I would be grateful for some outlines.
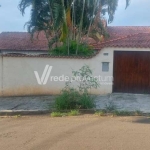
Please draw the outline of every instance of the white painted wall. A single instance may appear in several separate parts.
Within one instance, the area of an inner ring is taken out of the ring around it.
[[[93,75],[96,76],[113,76],[113,56],[114,50],[121,51],[119,50],[128,51],[150,51],[150,49],[145,49],[113,48],[106,48],[102,50],[101,50],[99,54],[96,56],[90,59],[77,59],[55,58],[45,58],[17,57],[4,57],[3,60],[3,96],[11,96],[36,95],[59,94],[61,90],[65,85],[65,82],[60,82],[52,81],[51,82],[49,78],[47,85],[38,85],[34,72],[34,71],[38,71],[41,78],[44,69],[47,64],[51,66],[53,66],[50,76],[63,76],[61,75],[70,76],[72,75],[72,70],[77,70],[81,68],[81,67],[88,64],[93,71]],[[108,85],[102,85],[102,83],[99,84],[101,84],[100,88],[91,91],[92,94],[105,94],[112,93],[112,84]],[[108,62],[110,63],[110,67],[109,72],[102,72],[102,62]],[[103,53],[108,53],[108,56],[104,56]],[[0,66],[2,62],[0,56]],[[2,82],[1,80],[0,85],[1,87]],[[0,71],[2,70],[1,67],[0,67]],[[0,79],[1,77],[1,72],[0,74]]]

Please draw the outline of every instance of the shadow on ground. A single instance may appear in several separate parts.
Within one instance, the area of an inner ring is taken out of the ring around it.
[[[146,124],[150,124],[150,118],[141,118],[137,119],[134,121],[132,122],[137,123]]]

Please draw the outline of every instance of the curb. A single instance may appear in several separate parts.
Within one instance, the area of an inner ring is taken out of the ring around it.
[[[4,111],[0,111],[0,116],[7,116],[22,115],[39,115],[50,114],[51,111],[47,110],[2,110]]]

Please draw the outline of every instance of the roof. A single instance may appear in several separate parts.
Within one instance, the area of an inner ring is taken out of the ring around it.
[[[108,32],[110,36],[109,40],[115,39],[126,36],[131,35],[137,34],[140,33],[150,33],[150,26],[108,26],[107,28],[107,32]]]
[[[138,34],[129,35],[121,37],[111,40],[98,44],[91,44],[93,45],[95,49],[99,50],[105,47],[114,47],[129,48],[150,48],[150,33],[136,33]]]
[[[115,26],[110,26],[106,28],[110,36],[107,40],[101,43],[95,44],[94,42],[92,45],[95,49],[99,50],[105,47],[112,47],[135,48],[150,48],[150,27],[148,26]]]
[[[102,43],[96,43],[90,39],[89,44],[92,45],[96,50],[100,50],[105,47],[119,47],[138,48],[150,48],[150,27],[134,26],[135,27],[131,26],[109,26],[108,25],[107,30],[110,36],[111,37],[104,42]],[[33,36],[35,37],[33,39],[31,42],[31,37],[29,33],[23,32],[4,32],[0,34],[0,50],[48,50],[48,43],[46,38],[43,32],[41,32],[37,39],[37,34]],[[42,57],[46,57],[45,53],[44,55],[39,55]],[[47,56],[50,57],[52,56]]]
[[[3,50],[48,50],[48,42],[43,32],[40,32],[38,36],[36,33],[31,41],[31,35],[29,33],[25,32],[2,32],[0,35],[0,49]]]

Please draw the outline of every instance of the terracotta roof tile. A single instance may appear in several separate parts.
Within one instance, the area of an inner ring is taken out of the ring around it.
[[[105,47],[122,47],[137,48],[150,48],[150,33],[137,33],[139,34],[127,35],[129,36],[120,37],[116,39],[107,41],[99,44],[92,44],[92,45],[95,49],[99,50]]]
[[[146,33],[146,32],[150,33],[150,26],[108,26],[107,29],[108,34],[109,32],[110,38],[107,40],[110,40],[125,36],[130,35],[132,35],[140,33]]]
[[[29,33],[23,32],[2,32],[0,35],[0,49],[5,50],[48,50],[48,43],[46,38],[43,32],[39,33],[39,34],[38,38],[36,33],[36,36],[35,34],[33,40],[31,40],[31,35]]]
[[[134,48],[132,47],[146,48],[150,48],[150,27],[138,27],[134,26],[130,27],[109,26],[108,25],[107,30],[110,35],[110,38],[106,41],[102,43],[93,43],[95,42],[90,39],[89,44],[93,46],[95,49],[99,50],[105,47],[129,47]],[[48,43],[46,38],[43,32],[41,32],[37,39],[37,33],[36,36],[35,34],[33,39],[31,42],[31,37],[29,33],[23,32],[4,32],[0,34],[0,50],[48,50]],[[52,56],[47,56],[44,55],[40,57],[50,57]]]

